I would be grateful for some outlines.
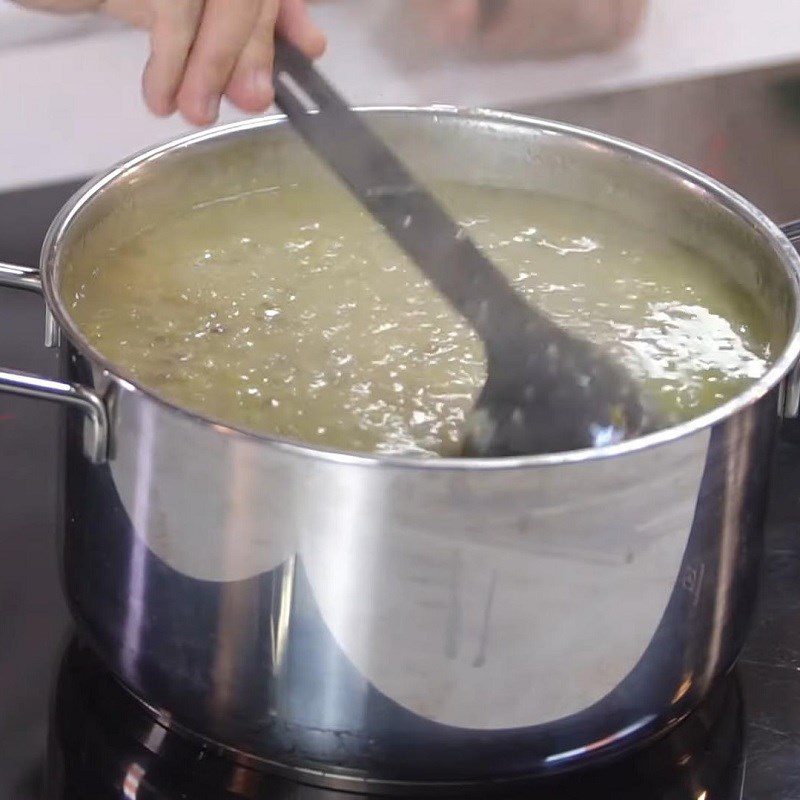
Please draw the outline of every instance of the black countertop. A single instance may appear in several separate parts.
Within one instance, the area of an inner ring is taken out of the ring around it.
[[[46,405],[0,395],[0,733],[0,798],[32,800],[45,747],[48,695],[68,624],[57,575],[55,537],[56,461],[56,411]],[[528,109],[538,114],[602,129],[673,154],[716,175],[750,197],[781,222],[800,214],[800,66],[788,66]],[[734,793],[723,796],[699,795],[698,800],[796,800],[800,795],[800,447],[784,440],[776,456],[760,603],[750,638],[736,671],[744,696],[745,746],[731,783]],[[77,183],[0,194],[0,261],[34,264],[48,222]],[[0,289],[0,365],[54,376],[58,368],[55,352],[44,350],[42,302],[33,296]]]
[[[28,798],[15,792],[16,783],[41,759],[45,742],[47,697],[67,619],[56,566],[56,410],[48,405],[0,394],[0,798]],[[21,369],[56,377],[58,369],[57,352],[43,348],[43,308],[41,299],[31,294],[0,289],[0,364],[7,368]],[[46,227],[73,187],[58,187],[12,194],[0,194],[0,261],[35,265]]]

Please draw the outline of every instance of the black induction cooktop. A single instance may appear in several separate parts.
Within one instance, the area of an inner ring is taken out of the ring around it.
[[[146,709],[123,690],[71,632],[60,591],[56,561],[57,411],[43,404],[0,396],[0,797],[12,800],[107,800],[246,798],[344,800],[358,796],[311,787],[260,771],[258,765],[162,728]],[[797,800],[800,796],[800,445],[789,429],[779,445],[775,460],[760,603],[750,638],[737,668],[699,709],[671,733],[624,760],[597,769],[514,790],[516,800],[547,798],[602,800]],[[793,85],[800,85],[800,67],[785,67],[619,95],[604,103],[592,98],[546,108],[547,115],[599,126],[640,142],[657,129],[660,149],[671,151],[667,124],[654,126],[653,110],[683,102],[699,111],[681,117],[680,155],[706,169],[704,144],[715,126],[725,130],[727,152],[738,152],[737,125],[743,104],[758,109],[763,143],[780,141],[783,153],[792,139],[800,151],[800,116],[788,114]],[[78,183],[68,183],[0,194],[0,260],[33,264],[49,220]],[[58,355],[43,348],[42,302],[36,297],[0,289],[0,366],[57,375]],[[728,179],[777,214],[786,207],[800,217],[800,181],[764,182],[764,159],[755,151],[750,165],[738,157]],[[749,143],[760,139],[752,121],[741,129]],[[616,109],[612,124],[604,125],[610,104]],[[696,131],[685,122],[696,117]],[[797,170],[800,158],[786,168]]]
[[[62,659],[53,697],[52,718],[45,778],[46,797],[61,800],[134,797],[160,800],[236,798],[326,800],[355,800],[365,795],[317,788],[260,770],[253,762],[188,739],[159,725],[145,707],[130,695],[101,666],[89,648],[76,639],[69,644]],[[673,732],[624,760],[571,777],[556,778],[491,793],[491,797],[524,800],[603,798],[609,800],[672,799],[727,798],[740,797],[744,720],[741,685],[736,673],[719,685],[705,703]],[[486,788],[477,793],[441,790],[435,797],[487,798]]]

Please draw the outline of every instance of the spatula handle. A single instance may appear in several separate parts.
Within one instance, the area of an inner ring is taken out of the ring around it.
[[[506,278],[478,249],[461,226],[456,223],[433,196],[420,184],[387,145],[374,134],[361,116],[353,111],[302,52],[288,42],[281,40],[276,43],[275,76],[276,102],[305,140],[349,188],[352,193],[383,226],[396,243],[409,255],[436,287],[471,324],[487,344],[502,341],[533,320],[549,327],[553,324],[537,314],[511,286]]]

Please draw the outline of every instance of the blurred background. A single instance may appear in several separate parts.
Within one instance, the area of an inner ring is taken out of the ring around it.
[[[329,36],[329,49],[321,64],[356,103],[423,104],[436,103],[524,110],[585,123],[662,149],[719,174],[779,216],[800,214],[800,180],[782,188],[782,199],[771,198],[775,182],[787,182],[798,159],[790,156],[794,120],[800,113],[795,81],[800,60],[800,3],[777,0],[640,0],[646,9],[634,36],[619,43],[599,30],[595,42],[590,30],[582,41],[569,41],[570,14],[559,23],[548,19],[548,44],[539,40],[545,23],[536,21],[536,6],[559,7],[550,0],[485,0],[487,18],[515,13],[521,16],[507,42],[482,49],[457,47],[436,25],[437,0],[316,0],[313,13]],[[0,133],[0,188],[21,186],[90,174],[134,151],[177,134],[188,127],[178,119],[159,120],[149,117],[139,98],[140,73],[147,53],[146,35],[94,16],[59,17],[22,10],[8,0],[0,0],[0,91],[5,111]],[[741,161],[761,168],[744,180]],[[726,76],[748,74],[747,83],[725,81]],[[752,85],[767,80],[770,90],[758,93]],[[580,0],[567,0],[561,7],[580,6]],[[241,116],[227,107],[225,120]],[[778,73],[763,68],[785,65]]]
[[[537,22],[536,9],[580,6],[582,0],[485,0],[487,27],[511,12],[521,15],[506,21],[507,39],[486,44],[478,34],[467,48],[437,16],[444,0],[316,0],[312,12],[329,36],[329,50],[320,64],[354,103],[463,105],[514,110],[581,124],[642,143],[691,163],[738,189],[780,222],[800,217],[800,1],[788,0],[641,0],[641,18],[624,34],[588,28],[576,34],[574,20]],[[140,98],[140,74],[147,55],[147,35],[96,16],[57,17],[41,12],[24,11],[7,0],[0,0],[0,261],[33,262],[48,221],[77,182],[131,153],[190,129],[179,117],[161,121],[148,115]],[[42,473],[41,464],[56,435],[53,409],[24,413],[23,403],[10,402],[0,410],[0,453],[15,454],[0,463],[0,609],[0,740],[13,743],[0,749],[0,797],[20,797],[19,765],[34,767],[45,737],[47,680],[67,622],[54,561],[56,471]],[[42,340],[39,300],[4,295],[0,356],[2,365],[56,374],[54,353],[29,346]],[[24,675],[16,668],[21,650],[28,651]],[[226,106],[223,122],[244,116]],[[43,194],[35,187],[58,183]],[[36,580],[31,583],[31,564],[37,564]]]

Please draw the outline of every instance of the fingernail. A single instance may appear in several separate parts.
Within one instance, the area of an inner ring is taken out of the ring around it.
[[[209,122],[215,121],[219,112],[221,98],[215,94],[206,99],[204,107],[204,117]]]
[[[251,75],[251,90],[255,98],[265,102],[267,98],[272,92],[272,79],[269,71],[262,68],[256,68]]]

